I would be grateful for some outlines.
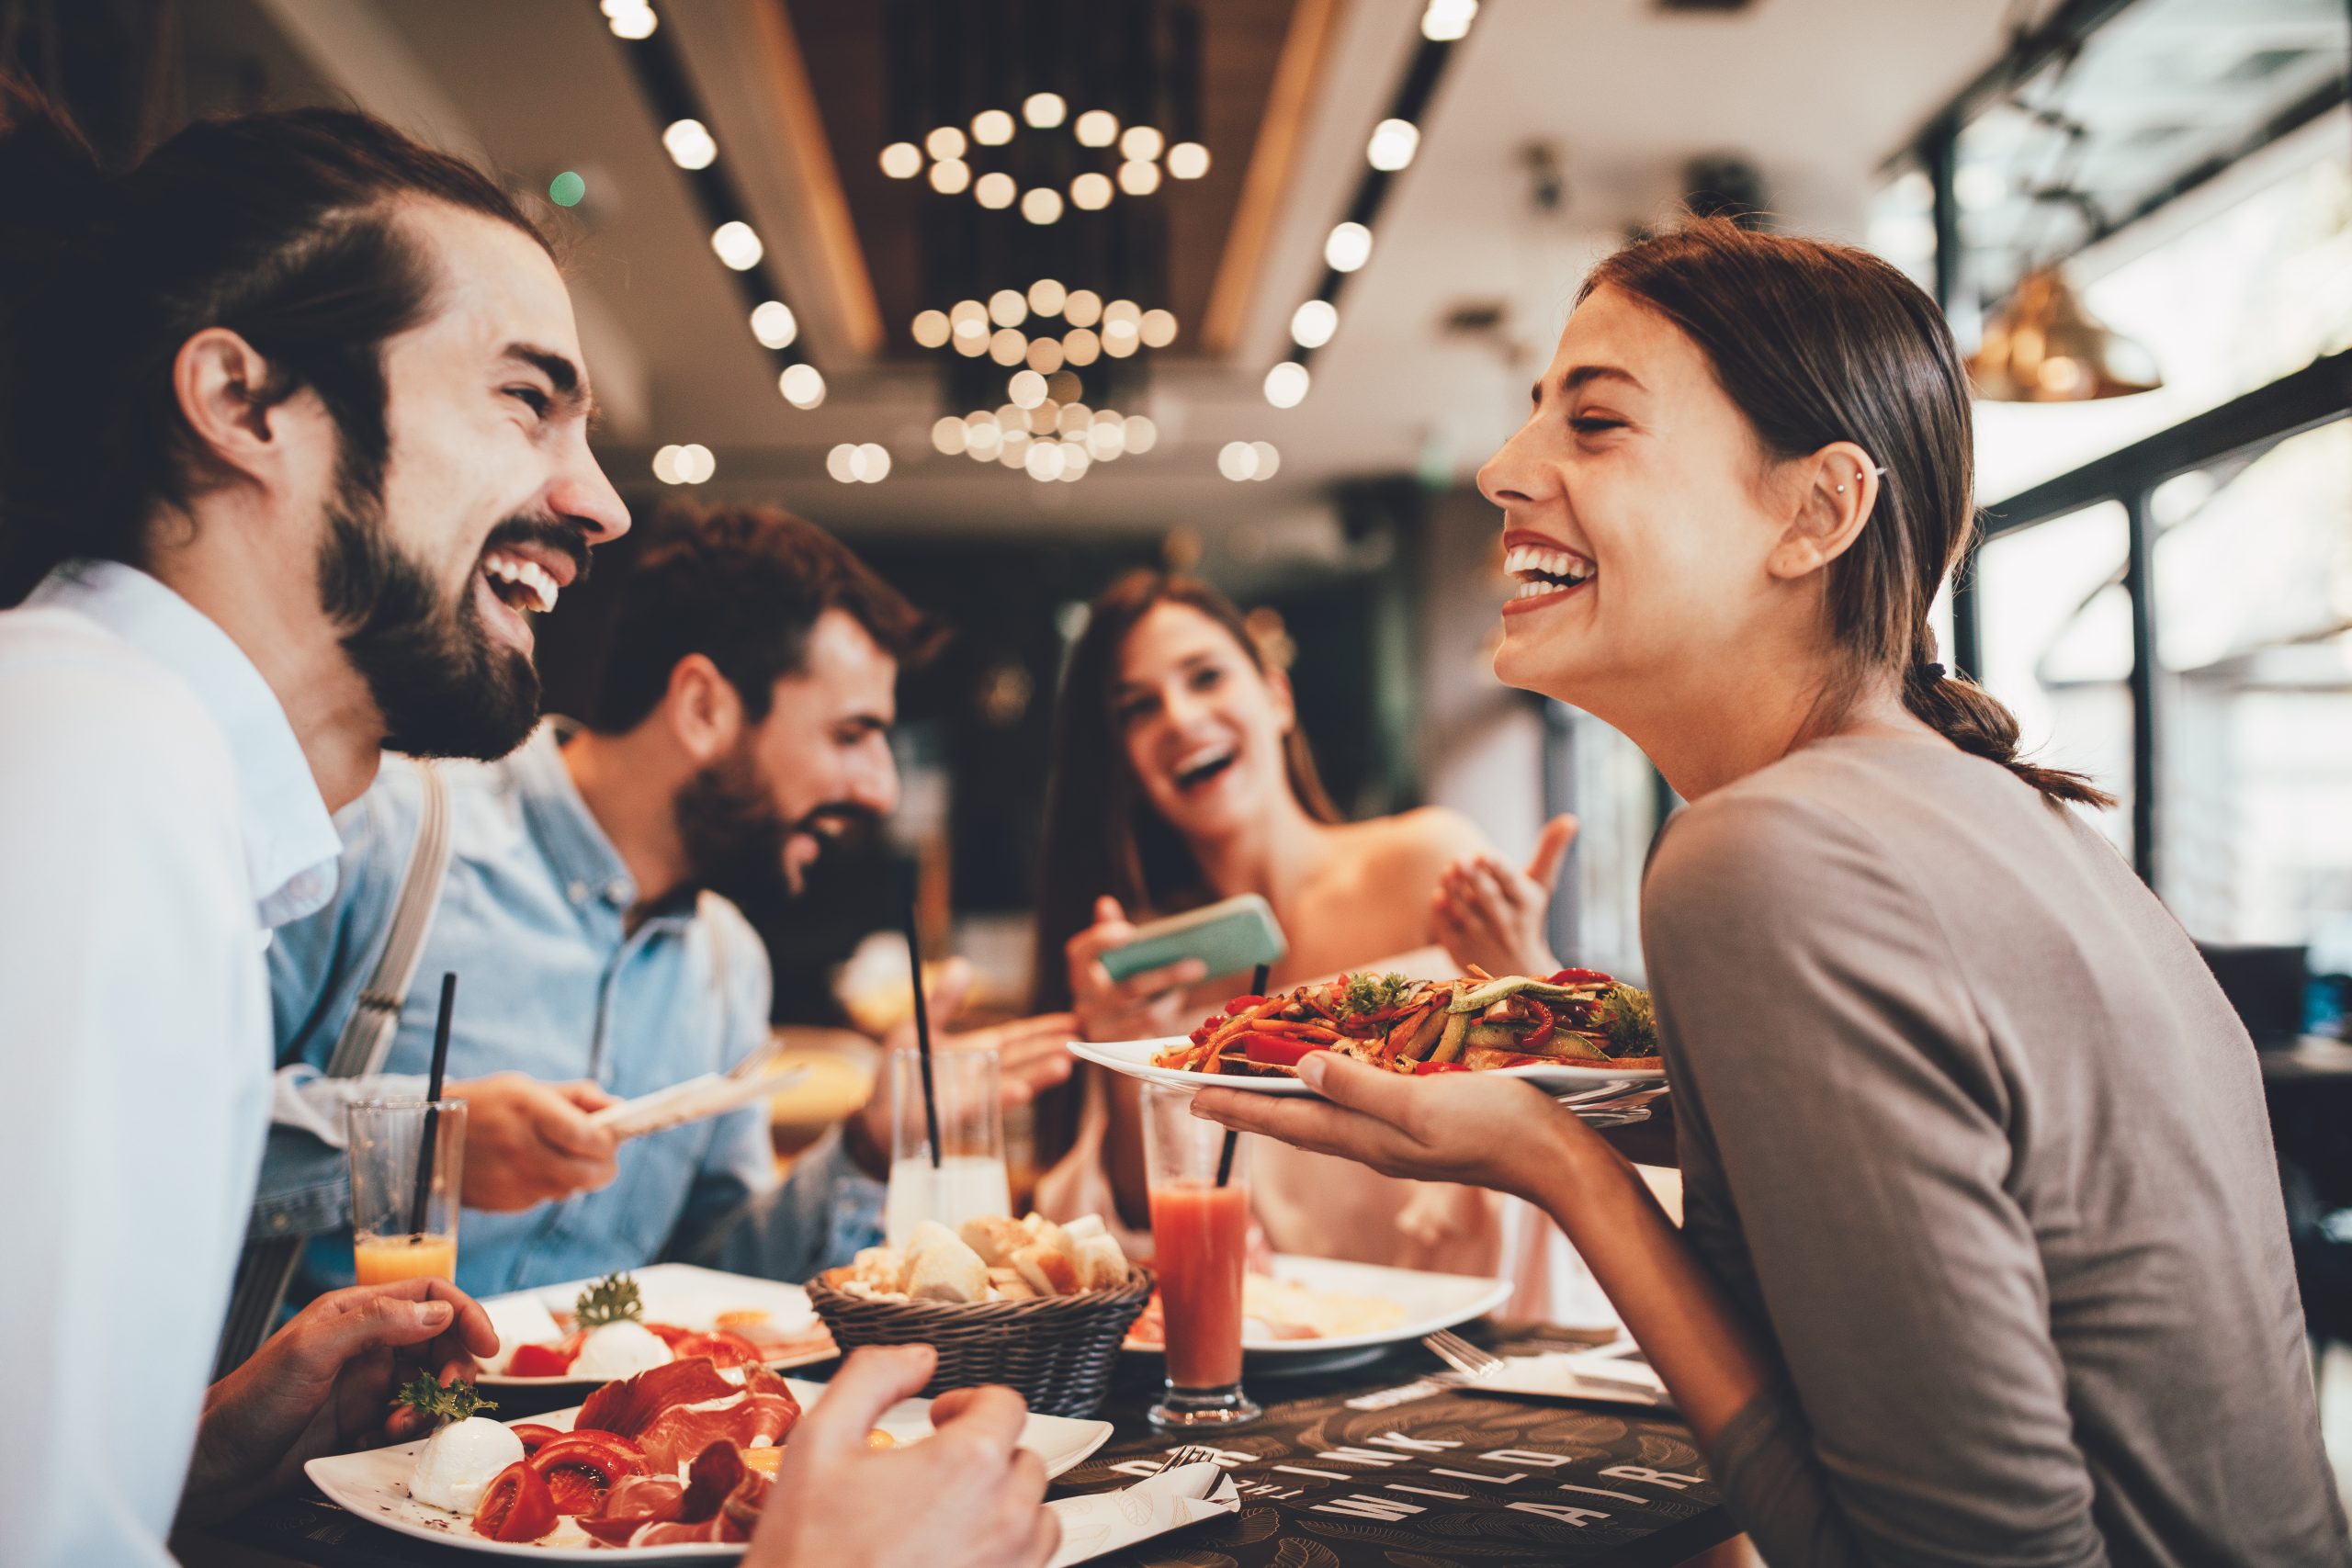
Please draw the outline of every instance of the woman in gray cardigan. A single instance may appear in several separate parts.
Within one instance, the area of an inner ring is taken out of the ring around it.
[[[1644,941],[1679,1127],[1687,1214],[1677,1231],[1623,1159],[1529,1084],[1476,1075],[1407,1079],[1318,1055],[1304,1069],[1329,1103],[1204,1090],[1200,1113],[1404,1176],[1487,1183],[1543,1204],[1585,1256],[1699,1436],[1736,1515],[1774,1563],[2341,1563],[2352,1557],[2324,1453],[2252,1043],[2183,931],[2077,809],[2109,804],[2084,778],[2019,761],[2015,721],[1988,695],[1935,663],[1928,607],[1973,526],[1969,388],[1940,312],[1894,269],[1860,251],[1702,222],[1627,247],[1589,278],[1525,424],[1479,476],[1502,509],[1510,575],[1498,674],[1593,713],[1634,739],[1687,801],[1657,847],[1644,892]]]

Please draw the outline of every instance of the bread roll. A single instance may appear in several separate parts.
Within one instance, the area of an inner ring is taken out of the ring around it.
[[[976,1252],[991,1269],[1009,1266],[1012,1254],[1029,1242],[1030,1236],[1020,1224],[1001,1215],[983,1215],[966,1220],[959,1228],[960,1238]]]
[[[997,1299],[1012,1301],[1035,1299],[1038,1294],[1021,1276],[1016,1269],[1008,1264],[989,1268],[988,1274],[989,1282]]]
[[[1075,1242],[1082,1242],[1089,1238],[1106,1235],[1105,1226],[1099,1213],[1089,1213],[1068,1223],[1063,1228],[1068,1236]]]
[[[989,1299],[989,1275],[978,1253],[942,1227],[937,1227],[944,1239],[933,1237],[931,1244],[916,1253],[907,1282],[907,1292],[911,1299],[975,1303]]]
[[[863,1249],[854,1257],[852,1279],[877,1292],[897,1292],[903,1290],[908,1264],[903,1254],[897,1249],[887,1247],[875,1247]]]
[[[933,1247],[944,1244],[963,1245],[954,1231],[935,1220],[925,1220],[917,1226],[905,1244],[904,1250],[910,1264],[918,1259],[923,1253]]]
[[[1075,1293],[1081,1288],[1080,1273],[1072,1262],[1060,1249],[1040,1240],[1013,1253],[1012,1261],[1023,1280],[1041,1295],[1059,1295]]]
[[[1124,1285],[1128,1278],[1129,1267],[1123,1251],[1115,1239],[1107,1235],[1094,1235],[1080,1242],[1082,1286],[1087,1290],[1110,1289]]]

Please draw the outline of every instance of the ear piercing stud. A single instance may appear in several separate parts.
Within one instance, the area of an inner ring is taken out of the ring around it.
[[[1868,469],[1857,469],[1855,483],[1858,487],[1866,474],[1884,475],[1887,471],[1883,465]],[[1842,483],[1835,486],[1836,493],[1844,494],[1849,487]]]

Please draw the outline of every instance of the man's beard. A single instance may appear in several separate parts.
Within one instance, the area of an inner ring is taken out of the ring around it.
[[[386,747],[413,755],[491,759],[505,756],[529,736],[539,714],[540,682],[530,658],[494,640],[484,622],[474,587],[480,566],[468,572],[453,603],[444,601],[429,568],[402,551],[385,525],[381,498],[346,475],[329,511],[317,567],[322,608],[342,630],[341,647],[366,683],[384,722]],[[550,538],[575,556],[584,570],[586,552],[574,529],[513,519],[494,529],[485,546],[526,537]]]
[[[800,890],[786,863],[787,848],[797,835],[829,837],[831,825],[871,823],[876,814],[847,800],[829,803],[789,822],[773,806],[774,793],[747,740],[728,756],[698,772],[677,795],[673,809],[686,856],[688,881],[750,908],[769,908]]]

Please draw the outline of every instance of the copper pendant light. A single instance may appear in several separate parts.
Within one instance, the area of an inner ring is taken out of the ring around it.
[[[2092,317],[2054,265],[2030,271],[2000,310],[1985,322],[1981,345],[1967,366],[1978,397],[1993,400],[2033,402],[2076,401],[2123,396],[2156,389],[2163,384],[2152,354],[2136,341],[2120,335]]]

